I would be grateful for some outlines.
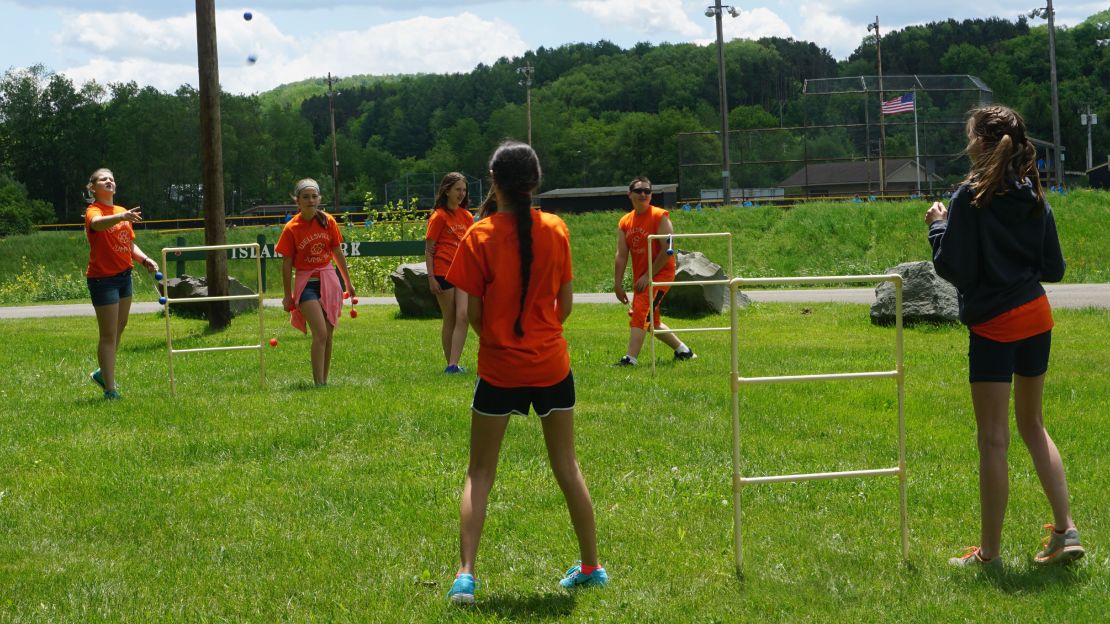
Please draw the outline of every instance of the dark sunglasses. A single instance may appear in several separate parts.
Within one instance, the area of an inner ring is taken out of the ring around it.
[[[651,195],[653,191],[649,188],[635,188],[630,190],[633,193],[644,195]]]

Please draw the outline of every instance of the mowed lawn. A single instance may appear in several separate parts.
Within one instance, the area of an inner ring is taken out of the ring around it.
[[[311,388],[307,339],[291,328],[276,309],[265,312],[266,335],[281,342],[265,351],[267,387],[260,388],[256,352],[182,354],[176,361],[177,397],[169,394],[164,318],[156,314],[135,315],[122,341],[119,378],[124,401],[106,403],[86,376],[94,366],[95,322],[91,317],[0,321],[0,402],[0,622],[334,622],[541,621],[652,622],[1097,622],[1110,614],[1108,406],[1110,315],[1106,310],[1059,310],[1046,396],[1046,421],[1062,452],[1088,556],[1069,569],[1038,570],[1030,562],[1051,515],[1019,437],[1012,439],[1010,508],[1002,545],[1008,571],[996,577],[950,568],[945,560],[978,541],[977,454],[966,377],[966,332],[958,326],[921,326],[906,330],[910,561],[903,564],[899,549],[897,479],[890,477],[751,486],[743,491],[745,575],[733,572],[728,333],[697,333],[686,339],[701,357],[676,366],[662,348],[657,370],[612,368],[626,345],[627,317],[618,305],[578,305],[566,328],[578,390],[577,429],[580,460],[596,504],[601,554],[613,583],[603,590],[567,595],[555,583],[578,555],[565,506],[548,468],[536,418],[515,418],[506,437],[479,556],[479,605],[455,609],[443,599],[457,565],[458,497],[467,461],[472,374],[445,378],[438,343],[439,321],[398,319],[394,307],[362,307],[358,319],[344,318],[337,331],[330,387]],[[895,466],[895,385],[893,380],[745,387],[741,398],[743,471],[747,476]],[[748,376],[892,369],[894,330],[870,326],[866,306],[757,304],[740,312],[742,372]],[[175,345],[182,347],[257,343],[257,320],[245,315],[223,334],[207,334],[204,322],[173,319]],[[727,316],[672,321],[674,327],[727,326]],[[477,342],[472,334],[462,363],[473,372]]]

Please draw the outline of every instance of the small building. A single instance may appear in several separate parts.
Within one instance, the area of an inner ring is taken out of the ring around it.
[[[1089,187],[1095,189],[1110,189],[1110,155],[1108,155],[1106,162],[1087,170],[1086,172]]]
[[[555,213],[572,213],[596,211],[627,211],[631,209],[627,186],[612,186],[608,187],[575,188],[557,189],[540,194],[535,197],[543,211]],[[652,184],[652,204],[669,210],[676,206],[678,184]]]
[[[257,205],[243,210],[242,214],[246,216],[283,216],[287,214],[292,214],[298,212],[298,207],[294,204],[280,204],[278,205]]]
[[[880,160],[851,161],[808,164],[781,182],[778,186],[790,189],[797,189],[797,194],[812,196],[842,196],[867,195],[880,192]],[[886,193],[907,194],[916,192],[920,186],[923,191],[929,187],[929,178],[925,168],[915,164],[914,159],[886,159]],[[943,181],[934,173],[931,177],[935,186]]]

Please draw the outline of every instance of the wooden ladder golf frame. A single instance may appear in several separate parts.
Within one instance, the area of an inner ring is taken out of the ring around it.
[[[743,486],[752,484],[895,475],[899,478],[902,559],[908,559],[908,530],[906,480],[903,343],[903,281],[899,274],[810,277],[757,278],[735,278],[730,281],[731,357],[732,449],[735,565],[737,574],[742,574],[741,504],[740,494]],[[739,390],[743,385],[756,384],[873,379],[878,378],[895,379],[897,388],[898,462],[897,467],[832,472],[748,477],[742,476],[740,469],[740,441]],[[758,377],[744,377],[740,375],[738,341],[739,332],[736,296],[740,286],[782,284],[808,285],[845,282],[893,282],[895,290],[895,370],[882,371]]]
[[[249,243],[185,247],[171,247],[162,249],[162,268],[167,267],[168,255],[197,251],[225,251],[233,249],[251,249],[256,264],[257,294],[176,298],[169,298],[166,286],[167,277],[163,271],[162,294],[165,298],[164,309],[171,395],[175,395],[174,355],[178,353],[186,353],[230,351],[257,349],[259,353],[260,369],[260,386],[265,387],[265,363],[264,330],[261,253],[259,243]],[[174,303],[191,302],[248,300],[257,299],[259,326],[259,340],[257,344],[217,347],[182,349],[173,349],[170,321],[170,305]]]
[[[733,272],[733,249],[731,232],[719,233],[697,233],[658,235],[648,235],[649,271],[652,260],[651,255],[652,244],[655,240],[668,239],[668,256],[673,249],[673,238],[695,238],[726,237],[728,241],[728,267],[725,279],[675,282],[655,282],[652,278],[648,287],[649,300],[647,320],[648,327],[645,339],[650,343],[650,348],[653,378],[656,370],[655,335],[720,331],[729,331],[731,327],[695,328],[655,330],[653,316],[654,308],[652,304],[654,300],[655,288],[659,286],[673,287],[678,286],[711,285],[723,285],[728,286]]]

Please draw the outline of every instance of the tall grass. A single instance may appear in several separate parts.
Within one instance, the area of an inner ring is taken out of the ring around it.
[[[861,203],[809,202],[787,209],[763,207],[671,211],[677,233],[732,232],[736,274],[751,276],[772,276],[880,273],[901,262],[925,260],[930,257],[923,217],[928,204],[923,201]],[[83,274],[89,251],[82,232],[44,232],[0,239],[0,301],[9,305],[37,300],[14,282],[33,280],[47,274],[65,286],[40,290],[57,293],[56,299],[85,298]],[[1049,195],[1057,219],[1068,270],[1064,278],[1067,283],[1110,282],[1110,192],[1085,190]],[[576,274],[576,289],[580,292],[611,291],[617,222],[621,212],[563,215],[570,229]],[[366,295],[392,293],[388,275],[400,262],[423,262],[423,257],[393,258],[353,258],[350,265],[358,290]],[[184,236],[187,246],[203,245],[203,232],[169,233],[145,229],[137,231],[137,243],[148,253],[160,258],[160,249],[178,245],[177,236]],[[341,228],[346,239],[359,241],[394,240],[403,236],[396,226],[377,224],[370,227],[355,225]],[[727,265],[727,245],[718,239],[693,239],[685,241],[678,239],[677,248],[701,251],[722,266]],[[254,242],[260,233],[272,244],[281,232],[278,226],[232,228],[226,232],[228,242]],[[229,273],[251,288],[256,282],[253,261],[230,261]],[[280,261],[266,262],[267,290],[281,292]],[[425,224],[416,221],[405,228],[403,238],[422,239]],[[204,262],[189,262],[185,272],[204,276]],[[137,288],[139,299],[155,299],[152,288]],[[174,275],[177,267],[170,267],[168,275]]]
[[[437,320],[400,320],[392,307],[365,308],[357,320],[344,319],[337,330],[331,388],[311,389],[307,338],[292,330],[277,310],[266,310],[267,333],[281,342],[266,352],[267,388],[259,388],[256,352],[188,354],[176,358],[177,396],[169,396],[163,318],[136,314],[124,337],[119,362],[123,401],[106,403],[85,376],[94,365],[95,323],[89,319],[14,320],[0,322],[0,402],[0,622],[426,622],[591,621],[618,622],[1097,622],[1107,615],[1110,477],[1105,455],[1109,314],[1103,310],[1059,310],[1045,401],[1046,421],[1065,458],[1077,520],[1089,555],[1068,570],[1038,570],[1029,562],[1050,514],[1027,455],[1015,440],[1011,455],[1012,492],[1003,545],[1008,571],[995,578],[948,567],[944,561],[977,539],[975,429],[966,384],[966,333],[957,327],[918,326],[906,333],[911,561],[899,561],[896,480],[881,478],[754,486],[743,490],[745,576],[732,575],[728,342],[725,333],[697,333],[689,340],[700,359],[676,365],[663,358],[654,379],[648,367],[613,369],[628,334],[621,305],[577,306],[566,328],[578,390],[576,429],[580,461],[595,500],[602,560],[614,579],[609,589],[566,595],[554,583],[576,555],[575,541],[533,417],[514,419],[507,435],[477,564],[482,584],[476,609],[454,610],[443,599],[457,564],[458,497],[467,459],[472,376],[443,377]],[[748,475],[890,466],[896,460],[893,383],[880,381],[751,387],[742,393],[742,471]],[[840,372],[892,365],[893,331],[868,324],[866,306],[757,304],[743,311],[742,370],[745,374]],[[209,335],[204,322],[174,318],[173,331],[178,347],[238,344],[258,339],[253,321],[237,321],[228,332]],[[713,317],[674,325],[716,327],[722,319]],[[475,346],[472,335],[462,362],[473,371]]]

